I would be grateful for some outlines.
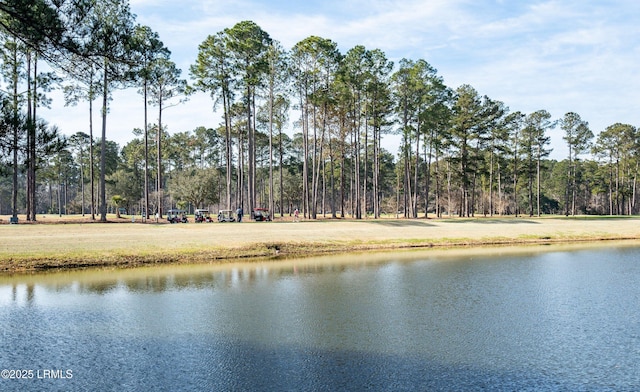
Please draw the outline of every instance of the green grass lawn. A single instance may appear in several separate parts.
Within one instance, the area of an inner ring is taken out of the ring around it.
[[[511,217],[448,219],[406,219],[325,220],[293,222],[288,219],[271,222],[213,223],[194,223],[192,216],[188,224],[142,223],[139,218],[132,222],[130,215],[118,219],[109,215],[109,223],[93,223],[85,216],[39,216],[37,224],[21,222],[17,225],[9,225],[7,216],[0,217],[0,271],[96,265],[134,265],[150,263],[165,263],[290,255],[307,255],[320,253],[424,247],[503,244],[624,239],[640,239],[640,217],[571,217],[517,218]]]

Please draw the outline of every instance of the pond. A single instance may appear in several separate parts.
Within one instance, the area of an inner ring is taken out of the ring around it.
[[[344,391],[367,390],[493,390],[628,391],[640,389],[640,243],[611,243],[603,247],[545,246],[472,250],[404,252],[242,264],[173,266],[122,270],[97,270],[0,277],[0,370],[0,390],[77,390],[124,391],[229,390],[248,391],[275,390]]]

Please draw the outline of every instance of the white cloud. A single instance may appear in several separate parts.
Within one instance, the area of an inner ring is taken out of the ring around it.
[[[173,53],[173,59],[183,70],[183,77],[188,77],[188,68],[195,60],[199,45],[206,37],[243,20],[253,20],[288,49],[311,34],[335,40],[343,52],[358,44],[381,49],[394,61],[404,57],[415,59],[423,58],[437,68],[447,84],[454,88],[464,83],[473,85],[480,93],[505,102],[512,110],[531,111],[545,108],[558,118],[568,111],[576,111],[598,131],[617,121],[640,125],[640,115],[634,108],[640,100],[640,80],[637,69],[640,47],[637,41],[640,29],[634,16],[640,14],[640,3],[635,0],[598,0],[586,2],[577,0],[514,1],[466,0],[379,0],[371,1],[359,0],[290,2],[280,0],[262,1],[236,0],[210,1],[132,0],[131,5],[140,22],[153,28]],[[142,99],[132,90],[114,95],[109,122],[113,128],[109,135],[122,134],[122,143],[131,138],[131,128],[141,126]],[[181,106],[167,110],[166,124],[174,131],[190,130],[199,125],[217,126],[220,121],[212,114],[210,98],[204,95]],[[86,115],[59,104],[50,114],[63,129],[72,133],[81,127]]]

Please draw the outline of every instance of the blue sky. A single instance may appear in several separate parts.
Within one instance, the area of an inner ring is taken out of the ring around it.
[[[206,37],[243,20],[252,20],[288,49],[311,34],[334,40],[343,53],[356,45],[383,50],[396,64],[401,58],[424,59],[436,68],[448,86],[455,88],[463,84],[470,84],[481,94],[503,102],[512,110],[527,113],[546,108],[556,120],[571,110],[580,114],[596,134],[613,123],[620,122],[640,126],[640,74],[640,3],[636,0],[565,1],[467,0],[346,0],[338,1],[182,0],[130,0],[132,12],[137,15],[137,21],[157,31],[187,79],[190,64],[194,63],[199,45]],[[133,89],[115,93],[108,119],[107,137],[123,145],[133,138],[132,129],[143,125],[141,96]],[[211,111],[212,103],[207,95],[201,94],[192,98],[188,103],[168,109],[163,113],[163,123],[169,126],[169,132],[188,131],[202,125],[209,127],[217,126],[222,119]],[[88,130],[87,107],[67,108],[56,97],[53,110],[43,115],[67,134]],[[560,129],[552,130],[553,158],[563,159],[566,151]],[[398,142],[390,136],[385,146],[395,154]]]

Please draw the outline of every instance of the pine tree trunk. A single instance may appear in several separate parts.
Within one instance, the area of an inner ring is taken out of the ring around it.
[[[101,159],[100,162],[100,213],[101,217],[100,218],[101,222],[106,222],[107,209],[106,202],[106,149],[106,122],[108,106],[108,82],[107,61],[106,57],[104,61],[103,92],[102,121]]]
[[[144,210],[143,221],[146,221],[149,217],[149,171],[148,164],[149,154],[148,131],[148,103],[147,92],[148,86],[147,79],[145,78],[143,87],[144,111],[144,162],[145,160],[144,169]]]

